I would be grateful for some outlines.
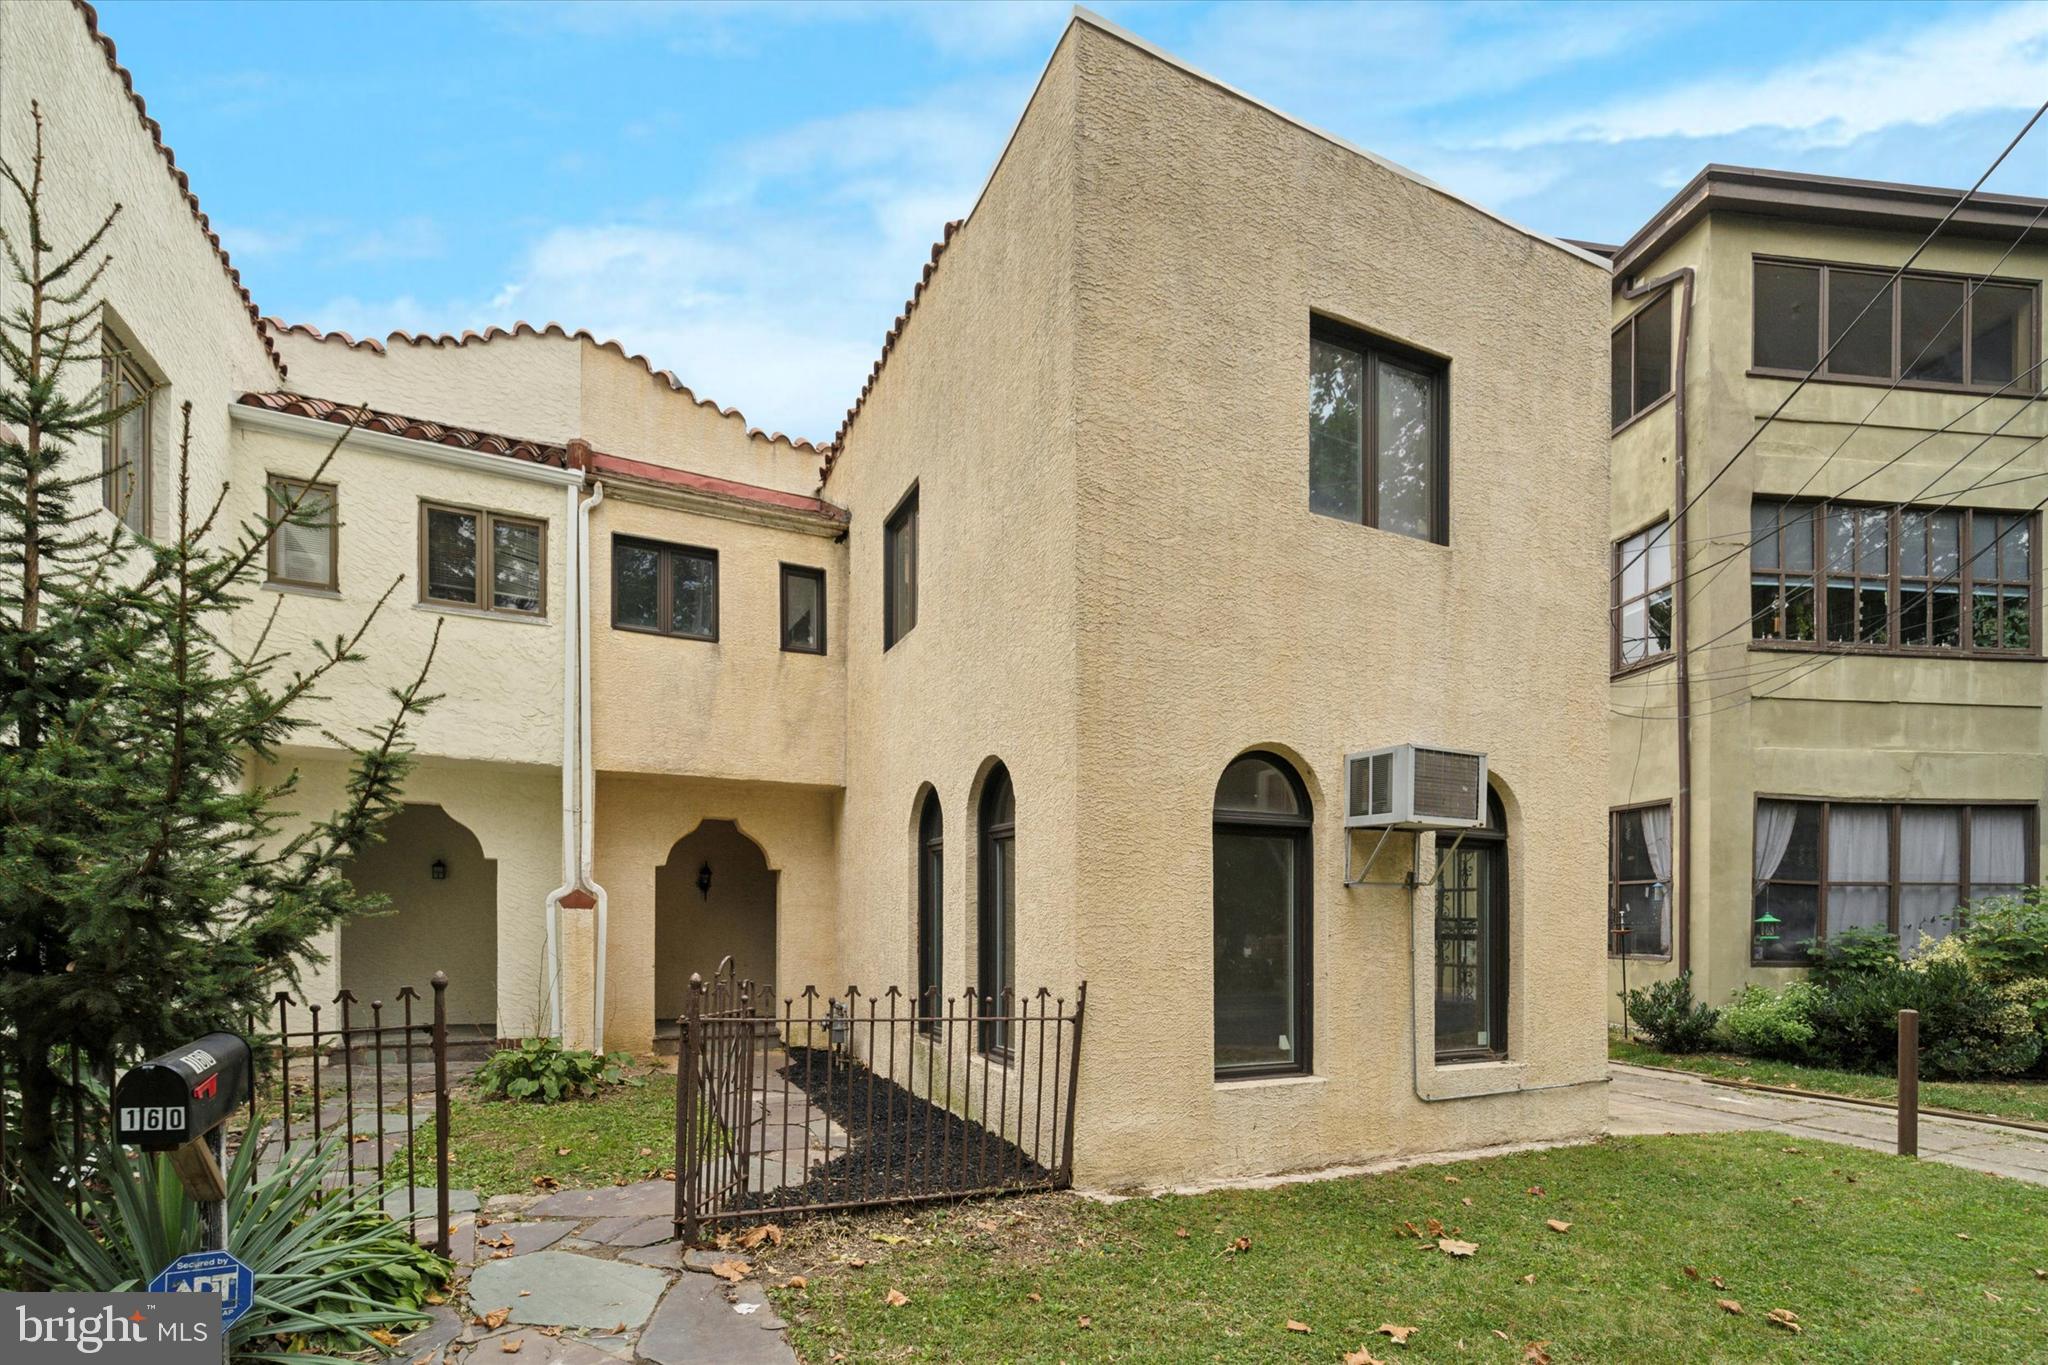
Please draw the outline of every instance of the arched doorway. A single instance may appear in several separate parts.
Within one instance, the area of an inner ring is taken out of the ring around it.
[[[776,973],[777,873],[769,867],[763,850],[730,820],[707,820],[674,845],[666,862],[656,870],[655,1005],[657,1024],[671,1023],[684,1012],[689,978],[694,972],[708,981],[724,957],[731,956],[739,978],[772,983]]]
[[[388,897],[387,910],[345,923],[340,933],[338,982],[366,1008],[372,999],[386,1002],[386,1021],[396,1018],[396,993],[408,984],[420,993],[415,1019],[431,1018],[430,976],[444,970],[450,980],[446,1000],[450,1025],[479,1028],[497,1036],[497,868],[468,829],[435,805],[406,805],[386,824],[384,838],[353,861],[347,874],[358,890]]]

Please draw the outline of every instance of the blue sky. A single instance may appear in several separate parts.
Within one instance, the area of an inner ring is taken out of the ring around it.
[[[854,395],[944,222],[968,210],[1071,11],[1064,5],[637,3],[217,4],[104,0],[101,19],[265,312],[359,335],[555,320],[615,338],[762,426],[825,439]],[[1110,4],[1094,8],[1201,69],[1540,230],[1618,242],[1709,160],[1958,186],[1970,183],[2048,92],[2048,4]],[[2048,125],[2019,149],[1991,188],[2048,194]]]

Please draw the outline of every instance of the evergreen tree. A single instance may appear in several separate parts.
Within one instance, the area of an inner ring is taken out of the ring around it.
[[[0,237],[15,299],[0,317],[0,1062],[21,1106],[7,1149],[27,1178],[62,1179],[59,1132],[75,1062],[93,1077],[216,1028],[242,1028],[325,931],[378,903],[354,891],[344,872],[395,810],[410,758],[408,727],[432,700],[423,689],[433,650],[409,685],[392,690],[389,720],[347,738],[318,732],[354,754],[344,807],[322,818],[285,827],[297,774],[270,782],[259,777],[281,743],[306,730],[323,677],[362,660],[360,646],[383,601],[355,629],[297,662],[267,644],[282,597],[252,646],[237,652],[227,628],[279,527],[323,515],[293,500],[241,525],[224,524],[225,486],[194,502],[189,463],[191,404],[181,409],[174,533],[161,543],[138,539],[98,508],[102,475],[87,443],[128,410],[111,402],[97,289],[109,260],[101,253],[118,205],[80,243],[60,250],[47,239],[41,110],[33,108],[36,144],[28,168],[0,164],[0,179],[25,210],[25,234]]]

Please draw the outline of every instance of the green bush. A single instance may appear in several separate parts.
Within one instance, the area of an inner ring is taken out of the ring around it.
[[[1691,989],[1689,972],[1681,972],[1677,977],[1630,991],[1626,998],[1628,1017],[1659,1050],[1679,1054],[1703,1051],[1712,1045],[1718,1012],[1710,1006],[1695,1001]]]
[[[1812,966],[1808,981],[1824,990],[1852,981],[1890,980],[1902,966],[1898,939],[1886,931],[1864,928],[1852,928],[1831,936],[1825,943],[1812,945],[1809,949]]]
[[[631,1057],[615,1052],[600,1056],[587,1051],[564,1049],[551,1038],[528,1038],[517,1047],[495,1053],[475,1074],[474,1083],[482,1093],[491,1097],[547,1103],[589,1096],[608,1086],[644,1084],[644,1078],[626,1076],[624,1068],[631,1065]]]
[[[1815,1032],[1810,1015],[1816,988],[1804,982],[1791,984],[1778,993],[1759,985],[1744,986],[1720,1012],[1717,1030],[1718,1039],[1731,1050],[1753,1056],[1789,1060],[1802,1060],[1808,1056]]]
[[[384,1353],[389,1338],[421,1324],[425,1304],[446,1288],[452,1268],[381,1211],[382,1187],[345,1184],[342,1143],[298,1144],[259,1175],[256,1141],[246,1141],[227,1170],[227,1248],[254,1270],[259,1290],[253,1306],[228,1334],[233,1361],[304,1365]],[[45,1288],[72,1292],[137,1291],[177,1256],[201,1248],[199,1212],[164,1156],[133,1157],[119,1145],[100,1143],[91,1153],[81,1212],[75,1212],[69,1191],[43,1181],[19,1182],[22,1221],[0,1228],[0,1251]]]
[[[1918,1011],[1922,1071],[1931,1077],[1962,1079],[2023,1074],[2041,1058],[2043,1046],[2028,992],[1994,986],[1981,978],[1964,949],[1952,944],[1932,946],[1911,963],[1834,972],[1828,983],[1815,986],[1807,1016],[1815,1033],[1809,1046],[1813,1059],[1833,1067],[1895,1075],[1897,1054],[1897,1016],[1902,1008]]]
[[[1975,902],[1954,938],[1960,942],[1983,979],[1995,985],[2028,978],[2048,978],[2048,887],[2035,887],[2014,895]]]

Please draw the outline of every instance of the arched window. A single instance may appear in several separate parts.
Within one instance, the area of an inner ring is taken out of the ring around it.
[[[1436,962],[1435,1049],[1438,1063],[1499,1058],[1507,1055],[1508,919],[1507,822],[1499,798],[1489,793],[1488,822],[1484,828],[1436,835],[1443,863],[1438,882],[1435,937]]]
[[[1001,1016],[1009,1009],[1005,994],[1014,990],[1015,918],[1015,803],[1011,781],[1005,767],[998,764],[988,776],[981,799],[979,827],[980,876],[977,915],[977,989],[984,1015]],[[1006,1054],[1010,1044],[1007,1020],[989,1017],[980,1027],[980,1048],[985,1052]]]
[[[1311,804],[1294,768],[1275,755],[1255,751],[1229,764],[1217,787],[1214,806],[1214,1061],[1219,1077],[1309,1071],[1310,1067]]]
[[[940,803],[935,792],[927,792],[920,819],[917,855],[917,909],[916,932],[917,993],[914,1013],[924,1019],[920,1026],[927,1032],[935,1032],[942,1002],[941,962],[943,923],[943,882],[942,817]]]

